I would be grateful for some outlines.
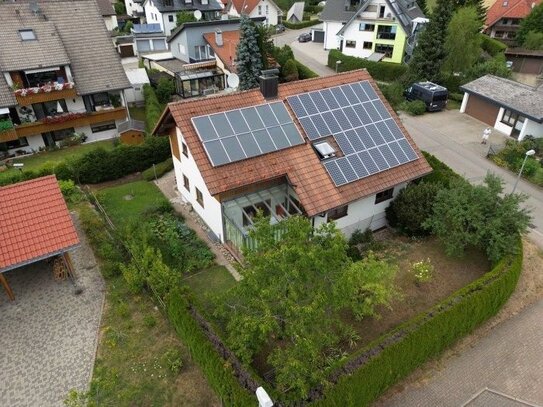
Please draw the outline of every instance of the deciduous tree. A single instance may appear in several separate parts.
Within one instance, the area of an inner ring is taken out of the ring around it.
[[[473,66],[477,60],[481,52],[480,22],[474,7],[460,7],[453,15],[447,29],[447,34],[445,42],[445,50],[447,55],[443,69],[450,72],[464,72]]]
[[[529,32],[533,31],[538,32],[543,32],[543,3],[541,3],[534,7],[528,16],[521,21],[520,26],[517,32],[516,36],[516,40],[518,44],[523,44],[527,37]]]

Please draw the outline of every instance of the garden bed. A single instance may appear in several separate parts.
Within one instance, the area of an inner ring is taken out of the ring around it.
[[[489,159],[499,166],[508,169],[514,173],[518,174],[525,158],[525,153],[530,150],[534,150],[536,155],[527,157],[522,174],[523,178],[536,185],[543,186],[543,139],[528,136],[520,142],[513,140],[508,140],[502,150],[495,154],[489,155]]]

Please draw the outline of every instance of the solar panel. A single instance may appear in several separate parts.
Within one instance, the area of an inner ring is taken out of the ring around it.
[[[332,134],[344,156],[324,162],[324,164],[335,185],[339,186],[414,160],[418,158],[414,150],[369,81],[362,81],[303,94],[287,97],[288,102],[301,124],[310,140],[315,140]]]
[[[219,166],[305,143],[303,139],[295,125],[283,102],[274,102],[251,107],[227,111],[192,118],[193,125],[213,166]]]

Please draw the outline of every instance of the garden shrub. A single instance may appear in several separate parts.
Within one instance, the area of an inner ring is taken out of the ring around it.
[[[152,166],[142,172],[143,179],[147,181],[151,181],[155,179],[155,173],[157,178],[161,177],[166,173],[173,170],[173,160],[171,157],[166,160],[160,163],[156,164],[154,168]]]
[[[420,181],[428,183],[439,183],[447,187],[449,187],[452,182],[463,179],[462,177],[456,173],[449,167],[434,156],[429,153],[422,151],[425,158],[432,168],[433,171],[429,174],[425,175]]]
[[[289,59],[282,67],[281,69],[282,75],[285,81],[288,82],[295,81],[299,79],[299,75],[296,63],[294,59]]]
[[[173,79],[165,78],[167,77],[163,77],[159,79],[157,87],[155,92],[157,99],[160,104],[166,104],[169,102],[172,95],[175,94],[175,85]]]
[[[297,60],[295,60],[296,66],[298,71],[299,79],[303,80],[304,79],[308,79],[318,77],[319,75],[303,64]]]
[[[379,251],[382,247],[381,243],[375,240],[373,231],[369,228],[364,231],[357,229],[353,232],[348,242],[347,254],[353,261],[357,261],[362,259],[372,251]]]
[[[81,192],[72,180],[59,180],[58,183],[61,191],[66,201],[70,203],[76,203],[81,201],[82,197]]]
[[[419,237],[429,235],[429,230],[423,227],[423,223],[432,215],[432,209],[437,193],[444,186],[434,183],[423,182],[416,184],[411,184],[402,190],[386,209],[386,215],[389,225],[399,230],[402,234]]]
[[[150,133],[154,128],[159,119],[163,109],[159,102],[155,91],[150,84],[144,84],[143,89],[145,104],[145,113],[146,121],[145,119],[146,129],[147,133]]]
[[[514,291],[522,269],[522,245],[519,238],[515,244],[517,254],[503,259],[489,272],[482,277],[456,292],[427,311],[401,325],[342,362],[343,371],[339,372],[337,383],[326,387],[323,398],[312,404],[317,407],[368,406],[386,390],[431,358],[435,357],[489,318],[496,314]]]
[[[407,70],[407,65],[385,62],[379,62],[369,61],[364,59],[345,55],[338,50],[330,50],[328,58],[328,66],[333,69],[336,69],[336,61],[340,60],[341,62],[338,68],[339,72],[343,72],[352,70],[365,68],[375,80],[389,82],[393,82],[405,74]]]
[[[304,21],[300,23],[291,23],[287,21],[283,21],[282,24],[286,27],[290,29],[300,29],[316,25],[320,23],[320,20],[316,19],[308,21]]]
[[[426,111],[426,103],[420,100],[414,100],[412,101],[404,101],[399,107],[399,109],[404,111],[413,116],[423,115]]]
[[[482,34],[481,35],[482,40],[481,44],[481,48],[485,51],[492,56],[495,56],[503,52],[507,49],[507,45],[498,40],[492,38],[486,35]]]
[[[382,92],[384,96],[392,107],[395,111],[405,100],[403,95],[404,89],[403,85],[398,81],[387,84],[379,83],[378,86]]]

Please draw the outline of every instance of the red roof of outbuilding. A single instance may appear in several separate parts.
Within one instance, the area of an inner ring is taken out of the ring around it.
[[[529,15],[532,9],[532,5],[536,5],[540,4],[542,0],[498,0],[488,9],[487,13],[486,26],[491,27],[502,18],[524,18]]]
[[[27,263],[41,259],[73,247],[79,244],[79,239],[65,202],[57,182],[56,177],[52,175],[3,187],[0,187],[0,271],[5,271]]]
[[[306,212],[310,216],[332,209],[420,177],[430,172],[431,168],[367,71],[357,70],[340,74],[280,84],[278,90],[278,100],[284,100],[289,96],[359,81],[368,80],[379,96],[417,154],[419,158],[413,161],[344,185],[336,187],[309,142],[282,150],[217,167],[212,166],[191,121],[192,117],[256,105],[268,102],[262,95],[259,89],[250,90],[217,97],[197,98],[169,104],[162,116],[155,130],[160,128],[163,122],[173,120],[180,130],[210,193],[215,196],[242,187],[287,176]]]

